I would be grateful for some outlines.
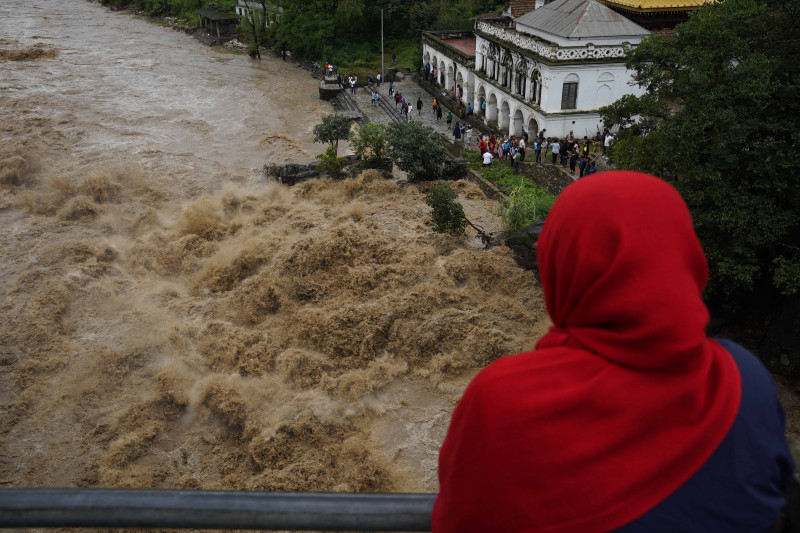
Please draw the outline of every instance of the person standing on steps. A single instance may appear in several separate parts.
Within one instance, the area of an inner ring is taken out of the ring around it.
[[[460,142],[461,138],[461,129],[460,125],[458,121],[456,121],[455,126],[454,126],[452,131],[457,145]]]
[[[421,115],[421,111],[423,106],[423,103],[420,96],[418,99],[416,103],[416,106],[418,111],[418,115]]]

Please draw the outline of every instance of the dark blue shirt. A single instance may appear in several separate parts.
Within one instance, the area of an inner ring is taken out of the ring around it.
[[[779,513],[785,502],[783,493],[792,473],[792,460],[785,438],[785,415],[778,399],[772,377],[756,357],[740,346],[726,339],[718,342],[734,357],[740,371],[742,386],[741,404],[733,425],[722,442],[709,459],[688,481],[646,514],[616,531],[620,533],[682,533],[767,532],[772,531]]]

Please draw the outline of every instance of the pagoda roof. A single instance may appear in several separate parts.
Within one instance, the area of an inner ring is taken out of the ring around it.
[[[710,0],[599,0],[606,5],[638,12],[661,12],[678,11],[695,10],[705,3]]]
[[[515,19],[519,30],[524,31],[528,29],[568,39],[581,39],[605,37],[611,37],[644,36],[649,35],[649,31],[595,0],[556,0]],[[630,0],[634,1],[653,1],[651,0]],[[520,25],[527,28],[522,29]]]

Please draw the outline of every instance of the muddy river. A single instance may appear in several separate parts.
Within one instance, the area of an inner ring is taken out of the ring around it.
[[[472,240],[434,234],[421,189],[368,172],[348,181],[315,180],[290,188],[269,182],[258,170],[267,162],[305,161],[324,148],[312,143],[312,127],[332,108],[317,99],[317,83],[307,72],[269,56],[260,61],[203,46],[191,36],[84,0],[7,0],[0,3],[0,349],[0,486],[89,486],[326,491],[436,491],[436,456],[455,402],[473,373],[496,357],[530,348],[548,324],[534,275],[518,268],[505,248],[482,250]],[[467,212],[491,229],[493,204],[471,183],[457,183]]]

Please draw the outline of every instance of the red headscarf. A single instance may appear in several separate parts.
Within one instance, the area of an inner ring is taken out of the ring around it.
[[[632,172],[605,172],[585,178],[565,188],[550,212],[538,242],[539,269],[547,307],[554,325],[532,351],[499,359],[474,378],[456,409],[439,457],[440,491],[433,514],[433,532],[596,532],[612,530],[636,519],[667,497],[699,469],[723,439],[737,415],[741,392],[739,372],[730,354],[704,334],[709,315],[700,297],[707,279],[707,266],[686,205],[676,190],[658,178]]]

